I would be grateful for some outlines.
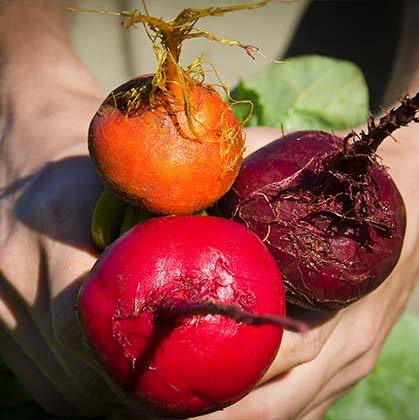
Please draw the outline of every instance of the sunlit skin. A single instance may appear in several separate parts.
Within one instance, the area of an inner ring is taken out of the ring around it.
[[[97,259],[90,237],[90,224],[92,212],[102,187],[86,151],[86,128],[105,96],[75,55],[65,34],[64,7],[67,1],[0,0],[0,61],[1,101],[0,206],[0,354],[35,400],[52,416],[135,418],[141,417],[129,411],[125,401],[108,386],[103,373],[93,362],[82,340],[75,319],[74,307],[80,284]],[[324,321],[299,310],[293,313],[313,322],[311,330],[303,335],[285,331],[278,355],[255,389],[240,401],[221,411],[200,417],[204,420],[221,420],[275,418],[279,413],[286,419],[320,420],[331,404],[347,392],[373,369],[387,336],[405,307],[418,278],[419,260],[419,190],[414,180],[418,179],[419,123],[405,128],[396,136],[399,143],[389,140],[383,143],[380,153],[404,200],[408,216],[406,235],[400,261],[388,280],[375,291]],[[404,76],[403,83],[391,87],[388,98],[419,90],[419,49],[410,34],[399,48],[410,48],[411,68],[396,60]],[[282,135],[281,130],[258,127],[246,130],[247,151],[253,151]],[[406,16],[412,23],[411,30],[418,32],[417,16],[411,6],[417,9],[418,2],[406,1]]]

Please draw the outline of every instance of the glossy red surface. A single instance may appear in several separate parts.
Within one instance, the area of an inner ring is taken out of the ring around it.
[[[159,412],[171,416],[186,416],[217,409],[236,401],[252,389],[271,363],[280,345],[283,330],[270,326],[253,327],[216,315],[183,317],[173,326],[162,326],[153,322],[156,306],[169,297],[190,300],[206,300],[239,305],[244,311],[285,315],[284,292],[280,273],[274,260],[260,239],[240,224],[219,218],[203,216],[179,216],[155,218],[134,227],[107,249],[93,269],[79,296],[78,307],[82,328],[91,348],[115,382],[131,395],[156,407]]]

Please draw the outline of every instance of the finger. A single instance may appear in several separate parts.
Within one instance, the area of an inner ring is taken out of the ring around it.
[[[0,312],[2,323],[0,327],[9,332],[15,344],[26,356],[58,392],[65,396],[70,405],[84,407],[90,411],[93,399],[102,402],[115,400],[108,388],[103,386],[99,376],[93,372],[89,366],[75,359],[75,357],[57,348],[56,344],[44,328],[41,333],[27,309],[19,300],[14,293],[3,286],[0,290]],[[106,395],[105,400],[99,398],[104,394]]]
[[[13,231],[13,238],[9,242],[8,251],[2,261],[2,270],[9,281],[10,286],[16,288],[16,293],[25,303],[31,315],[42,333],[52,339],[58,337],[58,342],[68,334],[72,343],[70,350],[79,355],[83,354],[80,338],[75,336],[76,330],[74,308],[79,284],[75,282],[82,274],[90,270],[96,259],[92,252],[90,233],[90,220],[96,199],[102,188],[88,156],[72,156],[60,161],[50,163],[42,169],[21,196],[15,206],[15,212],[18,218],[23,224],[18,223]],[[24,251],[26,259],[17,261]],[[26,278],[34,278],[38,281],[26,282]],[[41,233],[39,237],[35,232]]]
[[[37,240],[32,233],[24,226],[16,222],[6,242],[0,251],[0,281],[1,285],[12,291],[21,304],[30,307],[39,299],[44,301],[49,299],[46,290],[39,290],[38,277],[39,245]],[[27,281],[28,278],[34,278],[34,281]],[[18,281],[23,278],[26,281]]]
[[[58,246],[52,246],[48,248],[48,257],[50,261],[49,279],[48,283],[50,295],[50,316],[52,319],[55,339],[65,348],[73,353],[82,359],[86,358],[86,349],[81,339],[81,333],[77,322],[76,313],[76,308],[77,296],[82,283],[85,279],[96,259],[86,252],[75,250],[61,244]]]
[[[100,183],[90,161],[87,157],[73,157],[53,164],[38,180],[36,192],[41,195],[45,196],[41,208],[45,209],[48,217],[44,214],[38,217],[37,228],[42,234],[42,247],[45,269],[43,274],[47,279],[51,311],[49,315],[52,319],[55,338],[62,345],[80,357],[84,358],[85,350],[81,343],[79,332],[76,322],[75,309],[78,291],[85,274],[89,272],[97,258],[93,250],[90,232],[90,224],[92,212],[101,189]],[[51,186],[51,181],[45,178],[47,174],[49,178],[60,180],[56,188]],[[35,210],[40,206],[35,205]]]
[[[13,255],[20,255],[14,248],[18,241],[11,241],[8,249],[12,254],[2,262],[2,269],[0,295],[0,318],[4,328],[13,333],[17,344],[27,352],[28,356],[37,367],[51,376],[50,380],[54,386],[68,387],[72,390],[66,391],[70,396],[74,388],[78,389],[78,394],[74,398],[78,400],[78,395],[83,394],[87,397],[104,401],[116,399],[100,376],[86,363],[86,357],[82,361],[61,347],[56,339],[51,318],[50,303],[48,289],[48,279],[47,258],[41,247],[29,243],[27,258],[19,265],[16,261],[15,270],[11,269],[14,264]],[[29,277],[33,278],[32,282],[9,281],[5,276],[6,274],[12,279],[25,279]],[[35,262],[34,267],[36,271],[27,266],[26,261]],[[28,233],[20,233],[22,238],[27,238]],[[81,343],[79,335],[74,343]],[[34,255],[36,250],[39,255]],[[75,327],[74,318],[72,322]]]
[[[260,383],[264,383],[277,376],[297,366],[308,362],[317,357],[326,342],[338,324],[342,314],[337,312],[333,317],[329,318],[326,322],[312,326],[310,330],[303,334],[285,331],[279,351],[272,364],[262,379]]]
[[[90,220],[97,198],[102,191],[102,187],[90,159],[86,156],[71,156],[61,160],[49,163],[36,173],[31,183],[19,198],[14,209],[17,219],[34,233],[40,234],[41,241],[45,238],[52,240],[58,244],[70,245],[74,248],[92,252],[92,242],[90,236]]]
[[[377,331],[373,336],[373,340],[372,344],[365,353],[358,357],[352,357],[351,360],[339,369],[336,374],[326,380],[320,392],[306,410],[311,410],[325,401],[337,395],[341,395],[345,393],[357,383],[370,374],[376,363],[384,343],[392,327],[402,313],[404,306],[403,304],[399,304],[393,299],[386,300],[385,294],[393,295],[392,290],[397,284],[396,279],[392,278],[392,284],[388,283],[375,296],[371,296],[370,300],[374,299],[383,303],[383,305],[388,304],[381,309],[386,315],[383,319]],[[405,301],[402,290],[399,292],[401,302]],[[353,340],[357,341],[356,336]]]
[[[315,410],[326,402],[332,400],[336,400],[344,395],[358,383],[369,375],[375,366],[378,355],[378,350],[374,349],[354,362],[349,364],[335,375],[321,390],[307,407],[303,414],[303,418],[308,413]]]
[[[244,412],[249,419],[256,418],[272,418],[272,413],[283,413],[283,419],[296,418],[304,408],[309,406],[321,390],[326,380],[329,369],[334,373],[341,364],[335,360],[343,357],[345,363],[352,358],[352,351],[346,350],[351,343],[351,328],[356,327],[363,319],[358,313],[352,314],[348,309],[340,312],[338,321],[328,340],[324,344],[317,357],[311,361],[296,367],[282,377],[277,377],[255,389],[251,393],[234,405],[224,410],[221,418],[239,418]],[[359,317],[357,324],[353,325],[355,315]],[[211,420],[218,417],[214,415]]]
[[[396,271],[389,279],[376,290],[370,294],[344,310],[341,322],[332,335],[330,341],[336,343],[336,357],[330,359],[325,376],[325,384],[332,379],[334,375],[346,366],[354,362],[365,354],[369,353],[372,348],[382,345],[387,335],[399,316],[406,303],[410,289],[400,276],[400,271]]]
[[[298,417],[299,420],[321,420],[327,412],[333,403],[335,402],[345,395],[351,389],[348,389],[348,390],[340,394],[338,394],[324,401],[319,405],[315,408],[311,410],[307,410],[303,415]]]
[[[51,296],[50,307],[53,329],[54,343],[48,343],[57,350],[57,354],[61,362],[69,371],[79,389],[93,399],[100,401],[114,402],[117,398],[107,383],[103,371],[98,364],[94,362],[90,353],[81,336],[81,332],[77,321],[75,308],[79,289],[92,265],[95,260],[90,254],[79,251],[69,250],[62,246],[50,251],[49,255],[53,261],[65,261],[67,265],[60,267],[57,263],[57,268],[51,263],[50,275],[54,280],[49,282]],[[85,270],[84,275],[79,275],[80,270]],[[68,286],[61,290],[64,285]]]
[[[261,383],[268,382],[254,390],[247,396],[233,406],[227,408],[221,412],[202,417],[209,420],[215,419],[232,418],[250,419],[259,418],[271,418],[273,413],[278,412],[279,407],[284,413],[284,419],[293,418],[294,413],[298,412],[300,406],[306,406],[322,382],[321,370],[312,367],[320,363],[315,360],[328,338],[339,323],[342,314],[338,313],[323,323],[315,324],[309,332],[304,334],[285,332],[283,343],[273,365],[265,375]],[[284,372],[288,372],[283,377],[277,376]],[[304,383],[304,392],[300,391]],[[293,366],[297,367],[290,371]]]
[[[300,412],[303,408],[308,406],[320,389],[323,379],[324,364],[328,362],[327,358],[330,354],[324,354],[324,348],[316,359],[296,367],[282,376],[278,376],[272,379],[268,382],[256,388],[249,394],[235,404],[220,411],[204,416],[198,417],[199,420],[206,420],[239,419],[247,420],[262,419],[273,419],[283,420],[294,419]]]
[[[31,394],[34,399],[47,411],[54,414],[67,417],[84,416],[101,416],[106,413],[110,413],[119,409],[119,404],[115,405],[112,400],[97,402],[99,401],[89,399],[88,395],[76,392],[73,392],[74,387],[63,372],[59,369],[52,371],[56,367],[54,363],[48,360],[48,356],[43,359],[40,364],[35,364],[33,360],[33,354],[25,350],[19,345],[15,341],[13,337],[0,328],[0,347],[2,351],[2,356],[8,365],[12,367],[14,373],[20,382]],[[32,346],[37,345],[36,341]],[[42,350],[46,350],[44,346]]]
[[[246,147],[245,156],[246,156],[274,140],[282,136],[282,131],[278,129],[267,127],[261,127],[252,127],[245,129],[246,139]]]
[[[368,376],[373,370],[375,366],[384,341],[387,334],[380,334],[372,348],[364,355],[352,362],[348,364],[343,368],[332,378],[326,384],[316,396],[314,400],[308,406],[304,413],[310,412],[330,400],[337,400],[351,390],[355,385]]]
[[[393,293],[394,283],[388,282],[369,295],[348,307],[340,311],[341,316],[338,324],[332,333],[328,341],[323,348],[320,356],[329,360],[324,364],[323,381],[323,385],[333,378],[337,372],[369,352],[374,345],[378,333],[384,321],[384,317],[388,316],[387,305]]]
[[[87,393],[79,390],[62,365],[56,358],[50,347],[41,335],[24,307],[17,302],[13,302],[11,296],[5,296],[3,292],[0,300],[14,310],[10,310],[9,317],[13,317],[15,326],[9,335],[9,340],[6,339],[4,325],[1,326],[3,339],[6,343],[4,347],[1,347],[1,353],[5,359],[11,361],[11,368],[19,368],[20,360],[18,355],[24,355],[24,364],[32,363],[32,368],[21,372],[21,376],[28,376],[27,381],[31,381],[30,376],[32,371],[39,371],[43,378],[49,383],[51,387],[56,389],[55,393],[60,394],[65,400],[67,405],[74,407],[81,407],[88,412],[93,412],[92,402]],[[78,371],[82,372],[87,370],[87,365]],[[83,380],[82,373],[80,378],[75,379]],[[37,391],[32,388],[29,388],[30,391]],[[13,353],[10,353],[11,349],[15,349]]]

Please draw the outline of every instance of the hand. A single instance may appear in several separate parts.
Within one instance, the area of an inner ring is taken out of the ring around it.
[[[3,134],[6,152],[1,155],[0,167],[10,169],[1,174],[0,205],[1,216],[0,233],[0,346],[2,354],[25,386],[47,411],[59,415],[100,415],[114,411],[114,405],[118,400],[91,363],[80,338],[80,333],[75,321],[74,305],[80,283],[97,258],[90,239],[90,221],[92,210],[102,187],[88,156],[86,148],[86,133],[89,121],[101,102],[99,94],[83,93],[74,89],[60,89],[56,86],[54,99],[59,99],[50,113],[42,110],[29,118],[24,113],[16,114]],[[27,155],[20,162],[21,152],[13,148],[22,145],[22,139],[26,140]]]
[[[419,126],[411,126],[396,132],[399,145],[387,139],[378,151],[385,164],[390,167],[390,172],[404,198],[408,216],[408,223],[405,241],[400,261],[391,276],[374,292],[347,308],[330,317],[294,308],[288,311],[290,315],[305,319],[311,326],[310,332],[300,335],[286,331],[278,355],[258,387],[242,400],[220,412],[198,417],[203,420],[236,419],[301,419],[312,420],[321,419],[331,404],[345,393],[355,384],[370,373],[374,366],[388,334],[403,310],[415,284],[419,269],[419,216],[416,209],[419,203],[419,194],[411,180],[416,179],[419,173],[415,159],[415,155],[419,148],[415,143],[419,135]],[[259,127],[247,130],[247,152],[251,152],[283,134],[278,130]]]
[[[101,187],[85,152],[85,121],[80,121],[79,134],[74,136],[74,144],[58,154],[58,160],[47,164],[23,180],[3,189],[2,198],[3,209],[8,215],[6,225],[13,228],[0,252],[0,262],[2,269],[3,300],[6,304],[0,312],[6,332],[1,334],[1,348],[8,353],[8,362],[18,369],[18,376],[49,412],[69,415],[84,414],[97,415],[123,409],[117,398],[103,381],[101,373],[96,372],[81,342],[74,316],[74,303],[81,280],[96,259],[90,242],[89,227],[91,212]],[[372,370],[386,336],[402,309],[409,294],[417,265],[410,263],[415,261],[417,220],[411,219],[401,262],[391,278],[375,292],[329,319],[307,319],[312,325],[311,331],[304,336],[286,332],[278,357],[263,379],[261,385],[245,398],[226,410],[209,415],[203,418],[302,418],[319,419],[330,403]],[[280,133],[270,130],[251,129],[248,133],[250,148],[256,142],[278,137]],[[397,158],[393,171],[402,193],[406,192],[408,212],[417,203],[418,197],[409,193],[402,179],[403,171],[397,171]],[[92,109],[84,114],[90,116],[100,102],[96,99],[87,101],[77,99],[75,109],[80,110],[81,104]],[[61,115],[57,115],[56,122],[49,120],[52,134],[66,132],[59,123]],[[384,152],[394,159],[394,147],[401,146],[390,144]],[[294,308],[294,316],[303,317],[308,314]],[[14,137],[20,130],[10,129],[8,136]],[[39,266],[38,277],[33,275],[33,265]],[[37,278],[37,282],[28,285],[27,278]],[[22,260],[21,255],[29,256]]]

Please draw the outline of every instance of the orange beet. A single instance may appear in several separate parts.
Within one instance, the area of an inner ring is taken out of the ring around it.
[[[151,76],[133,79],[115,90],[110,94],[92,120],[89,131],[89,151],[101,176],[111,188],[134,204],[142,205],[154,212],[165,214],[189,214],[209,206],[221,197],[231,186],[239,171],[243,151],[244,139],[239,125],[232,112],[216,91],[209,87],[201,84],[188,85],[187,90],[192,127],[188,121],[183,104],[176,100],[167,92],[155,91],[152,107],[148,98],[137,101],[135,110],[130,109],[133,95],[146,86],[145,95],[149,95]]]

